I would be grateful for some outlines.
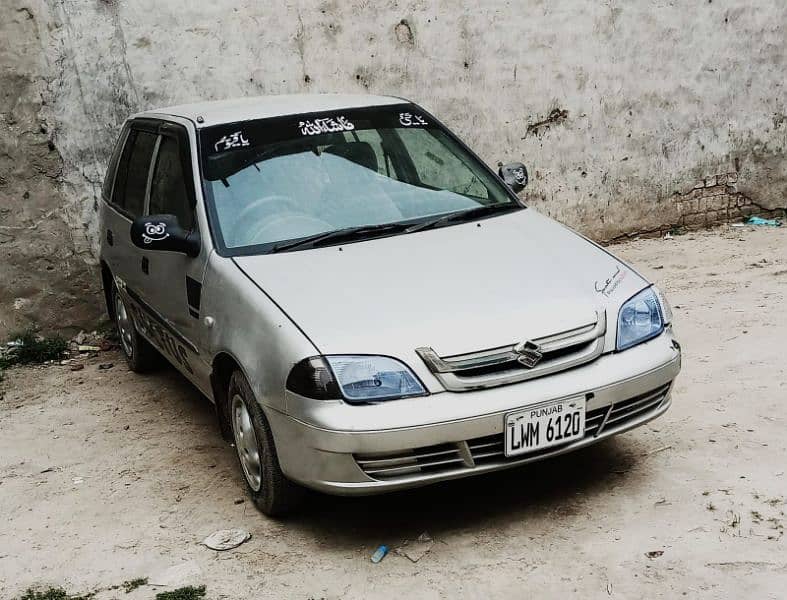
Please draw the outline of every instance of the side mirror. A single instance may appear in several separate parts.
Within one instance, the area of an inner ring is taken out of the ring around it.
[[[133,244],[140,248],[148,250],[179,252],[195,258],[200,252],[200,240],[197,231],[185,231],[180,225],[176,216],[164,214],[142,216],[134,220],[131,226],[131,239]]]
[[[525,188],[528,182],[528,173],[524,164],[520,163],[508,163],[499,167],[499,175],[510,188],[516,193]]]

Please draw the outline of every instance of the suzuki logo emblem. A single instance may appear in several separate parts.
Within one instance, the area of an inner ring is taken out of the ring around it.
[[[513,350],[517,355],[516,360],[521,364],[527,368],[532,368],[536,366],[543,356],[540,346],[533,342],[528,340],[514,346]]]

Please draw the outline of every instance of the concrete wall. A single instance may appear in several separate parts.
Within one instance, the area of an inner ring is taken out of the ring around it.
[[[0,327],[0,335],[29,321],[72,328],[90,324],[100,312],[91,248],[95,247],[96,202],[108,152],[124,116],[139,109],[203,99],[291,92],[369,92],[408,96],[437,114],[489,162],[523,160],[531,169],[531,184],[525,195],[535,207],[601,240],[627,233],[702,223],[756,210],[785,207],[787,188],[785,93],[787,11],[783,0],[670,2],[649,0],[417,1],[341,0],[268,2],[116,0],[0,0]]]

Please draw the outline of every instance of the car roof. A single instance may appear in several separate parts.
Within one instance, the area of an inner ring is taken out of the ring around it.
[[[354,94],[292,94],[290,95],[274,95],[192,103],[150,110],[135,114],[134,117],[151,117],[166,115],[181,117],[193,121],[198,128],[227,123],[304,113],[398,104],[409,101],[398,97]]]

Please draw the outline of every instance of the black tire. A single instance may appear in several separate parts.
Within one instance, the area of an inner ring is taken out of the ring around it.
[[[248,492],[257,508],[266,515],[273,517],[280,517],[291,513],[299,507],[305,494],[304,489],[286,478],[281,469],[270,427],[249,385],[241,371],[236,370],[230,378],[227,396],[229,423],[233,436],[236,453]],[[236,414],[236,402],[241,403],[245,408],[253,433],[258,455],[259,471],[244,463],[243,454],[247,452],[249,445],[248,441],[244,442],[244,434],[249,441],[248,428],[244,433],[243,415]]]
[[[160,353],[138,332],[132,314],[125,308],[125,301],[113,284],[112,293],[112,300],[114,311],[115,321],[120,347],[129,367],[133,372],[142,373],[152,371],[161,365],[162,357]]]

